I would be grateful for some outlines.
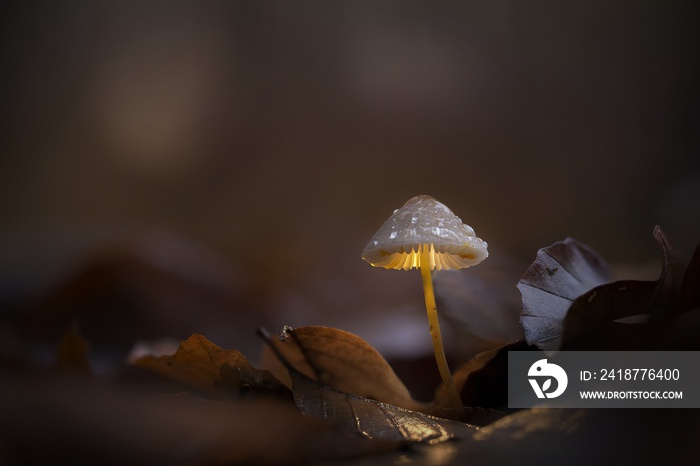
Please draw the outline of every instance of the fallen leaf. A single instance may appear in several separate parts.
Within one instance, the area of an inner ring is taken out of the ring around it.
[[[693,270],[685,271],[684,262],[671,241],[658,225],[654,230],[654,238],[662,249],[663,261],[659,278],[655,281],[624,280],[595,286],[572,299],[574,294],[588,287],[602,268],[595,267],[595,261],[586,261],[592,265],[586,273],[581,266],[582,260],[565,261],[558,258],[559,263],[571,267],[571,262],[578,264],[579,273],[567,275],[569,289],[556,276],[556,272],[550,274],[551,265],[546,265],[547,258],[539,257],[526,273],[518,286],[523,296],[523,311],[521,320],[528,340],[547,352],[560,349],[575,350],[648,350],[677,348],[672,335],[687,336],[689,332],[679,332],[679,327],[672,322],[682,313],[682,306],[692,295]],[[636,315],[634,323],[621,320]],[[583,287],[581,277],[589,277]]]
[[[259,367],[270,372],[276,378],[291,390],[292,386],[292,380],[286,365],[282,363],[278,354],[282,355],[283,359],[297,370],[304,374],[308,377],[314,379],[316,378],[316,370],[310,365],[309,361],[295,340],[289,338],[288,331],[292,329],[286,325],[281,331],[277,339],[266,337],[264,338],[269,338],[263,348],[260,358]],[[265,331],[261,329],[258,333],[262,335]]]
[[[654,237],[662,250],[663,262],[659,279],[655,281],[624,280],[606,284],[593,288],[575,300],[569,309],[564,319],[563,343],[570,342],[581,335],[614,321],[636,315],[646,315],[646,319],[651,323],[670,318],[678,313],[685,272],[683,261],[669,239],[658,225],[654,230]],[[612,329],[622,329],[623,325],[639,326],[643,324],[621,324],[608,327]],[[627,329],[633,332],[638,329]],[[642,331],[642,327],[637,328]]]
[[[657,409],[568,409],[537,408],[519,411],[474,432],[472,436],[457,442],[444,442],[437,445],[414,444],[409,455],[397,453],[361,459],[361,466],[399,466],[408,464],[416,466],[453,465],[484,466],[489,465],[521,465],[556,466],[567,465],[586,466],[596,464],[632,464],[641,466],[665,464],[682,465],[695,465],[700,454],[700,444],[697,440],[699,421],[696,410],[688,409],[669,410]]]
[[[137,359],[133,364],[137,366],[149,369],[167,378],[211,394],[226,394],[238,396],[243,396],[250,392],[288,396],[289,392],[287,388],[274,378],[269,372],[255,369],[238,350],[225,350],[219,347],[201,335],[195,334],[181,344],[175,354],[168,356],[147,356]]]
[[[399,441],[438,443],[457,436],[464,437],[474,426],[409,410],[370,399],[354,395],[320,385],[292,369],[292,378],[294,382],[293,394],[298,408],[304,414],[322,419],[347,432],[356,433],[369,438]]]
[[[347,432],[374,439],[381,439],[399,442],[415,442],[438,443],[454,437],[464,437],[477,427],[471,425],[449,420],[410,410],[346,392],[325,385],[304,375],[288,363],[277,349],[277,345],[270,335],[261,330],[261,335],[287,368],[292,379],[293,393],[296,405],[303,414],[321,419]]]
[[[65,464],[136,465],[303,464],[352,458],[396,450],[396,442],[371,441],[347,435],[323,422],[302,415],[295,406],[272,399],[217,401],[202,399],[192,395],[179,395],[157,399],[148,399],[133,391],[119,390],[95,379],[37,375],[8,377],[0,371],[0,460],[1,464]]]
[[[295,369],[323,385],[345,392],[412,410],[427,409],[429,405],[413,399],[409,391],[385,359],[368,343],[354,334],[338,329],[319,326],[307,326],[294,329],[286,326],[279,339],[271,339],[271,344],[278,348],[285,360],[291,355],[293,359],[289,362]]]
[[[539,250],[536,259],[524,273],[517,286],[522,296],[523,307],[520,319],[526,342],[537,346],[544,351],[556,350],[560,347],[566,313],[574,300],[594,287],[609,281],[607,266],[604,260],[590,247],[572,238],[567,238],[548,247]]]

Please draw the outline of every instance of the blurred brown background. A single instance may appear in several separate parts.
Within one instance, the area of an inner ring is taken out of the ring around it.
[[[428,348],[418,275],[372,269],[359,258],[365,244],[389,214],[415,194],[431,194],[446,204],[490,244],[492,269],[516,262],[509,291],[539,248],[570,235],[590,244],[613,263],[659,263],[651,229],[659,223],[689,255],[700,237],[699,89],[700,37],[698,2],[526,2],[504,0],[487,2],[277,2],[255,1],[213,2],[14,2],[1,5],[2,108],[0,177],[0,303],[12,323],[26,314],[44,316],[31,325],[61,327],[73,313],[90,315],[106,335],[121,315],[141,309],[131,325],[121,328],[125,338],[183,337],[200,330],[220,345],[255,348],[253,330],[259,325],[334,325],[358,333],[385,352],[397,348]],[[131,301],[114,301],[114,285],[126,282]],[[108,251],[96,260],[107,274],[95,284],[94,251]],[[66,319],[49,320],[59,306]],[[100,339],[100,331],[87,329],[88,338]],[[83,276],[78,288],[63,288]]]

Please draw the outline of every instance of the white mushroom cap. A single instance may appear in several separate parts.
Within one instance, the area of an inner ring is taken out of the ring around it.
[[[488,257],[487,243],[476,236],[474,230],[463,222],[446,206],[430,196],[420,195],[409,199],[401,208],[396,210],[371,239],[362,253],[362,257],[373,266],[391,269],[408,269],[421,267],[421,253],[428,253],[430,269],[459,269],[476,265]]]

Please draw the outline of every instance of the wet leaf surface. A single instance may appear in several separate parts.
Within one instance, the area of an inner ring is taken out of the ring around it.
[[[370,399],[339,391],[329,387],[322,386],[299,373],[292,371],[292,378],[294,382],[294,397],[298,407],[302,413],[328,422],[347,432],[359,434],[364,437],[391,440],[399,442],[420,442],[437,443],[456,437],[463,437],[475,428],[469,425],[408,410]]]
[[[250,392],[257,393],[285,395],[289,390],[268,372],[255,369],[239,351],[222,349],[201,335],[195,334],[185,341],[181,343],[176,353],[170,356],[145,356],[135,361],[134,365],[154,371],[163,376],[175,381],[211,394],[225,394],[237,396],[244,396]]]

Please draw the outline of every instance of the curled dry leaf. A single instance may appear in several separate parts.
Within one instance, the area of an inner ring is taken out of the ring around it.
[[[411,410],[427,409],[428,405],[413,399],[408,389],[398,377],[387,361],[368,343],[354,334],[338,329],[320,326],[307,326],[294,329],[285,327],[279,339],[274,339],[270,342],[295,369],[323,385],[345,392]]]
[[[238,350],[225,350],[219,347],[201,335],[195,334],[181,343],[175,354],[168,356],[147,356],[137,359],[133,364],[137,366],[149,369],[167,378],[211,394],[231,394],[241,396],[249,392],[282,395],[288,395],[288,389],[273,377],[269,372],[255,369]]]
[[[316,380],[316,372],[303,352],[295,340],[291,339],[287,334],[291,327],[285,326],[281,331],[278,339],[268,338],[266,330],[260,329],[258,333],[269,339],[263,348],[260,359],[259,366],[262,369],[267,370],[291,390],[292,386],[292,380],[286,365],[281,360],[278,354],[290,365],[303,374],[312,379]]]
[[[655,281],[626,280],[590,286],[605,277],[601,259],[590,249],[570,240],[545,248],[538,253],[538,258],[526,272],[518,286],[524,299],[521,320],[527,341],[546,351],[583,349],[638,350],[664,349],[665,342],[673,341],[672,337],[657,338],[664,335],[672,320],[678,317],[683,305],[692,294],[688,289],[693,280],[693,268],[686,274],[683,260],[667,235],[657,226],[654,230],[654,237],[663,252],[663,262],[659,279]],[[634,324],[619,322],[620,319],[641,315],[644,322]],[[567,272],[559,277],[559,267],[552,262],[552,256]]]
[[[523,307],[520,320],[527,343],[537,345],[541,350],[550,351],[559,349],[564,328],[564,319],[569,308],[574,300],[591,289],[609,281],[607,266],[604,260],[590,247],[572,238],[567,238],[548,247],[539,250],[536,259],[523,275],[517,286],[522,296]]]

